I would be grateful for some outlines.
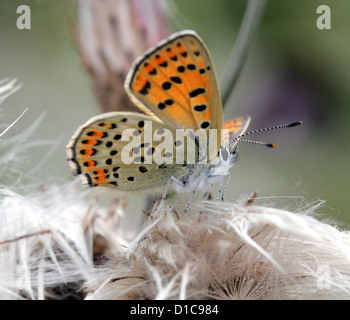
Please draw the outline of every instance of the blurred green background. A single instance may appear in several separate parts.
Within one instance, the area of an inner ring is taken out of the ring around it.
[[[236,87],[225,109],[225,119],[247,113],[252,117],[251,129],[303,120],[303,126],[291,129],[277,130],[254,138],[278,144],[276,149],[270,149],[247,144],[239,145],[240,157],[238,163],[231,169],[231,181],[225,199],[234,201],[257,190],[260,199],[257,203],[297,210],[308,203],[322,199],[327,203],[319,211],[323,216],[340,221],[342,227],[347,228],[350,221],[350,199],[348,195],[350,187],[350,89],[350,2],[346,0],[286,0],[269,0],[260,29]],[[20,172],[25,173],[32,169],[31,173],[38,185],[60,184],[71,179],[70,170],[65,160],[65,146],[79,125],[100,112],[90,87],[89,80],[76,50],[70,23],[76,20],[75,2],[70,0],[34,0],[30,1],[0,0],[0,78],[17,77],[23,88],[1,104],[1,127],[10,124],[26,108],[30,109],[8,135],[15,135],[22,131],[44,112],[45,117],[29,141],[49,140],[51,145],[33,148],[20,161]],[[179,0],[171,2],[163,1],[168,7],[171,30],[193,29],[202,37],[211,52],[219,79],[221,78],[239,29],[246,5],[246,0]],[[18,30],[16,26],[16,9],[21,3],[31,7],[32,30]],[[317,16],[316,10],[319,5],[328,5],[331,10],[331,30],[319,30],[316,25]],[[144,199],[140,197],[129,210],[142,207]]]

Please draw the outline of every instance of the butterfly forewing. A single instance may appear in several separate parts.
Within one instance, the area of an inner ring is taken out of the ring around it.
[[[210,56],[207,49],[197,34],[190,31],[183,31],[175,34],[158,45],[136,61],[126,80],[125,87],[132,100],[145,112],[153,114],[171,127],[197,130],[201,128],[208,130],[217,128],[217,147],[212,156],[216,156],[221,140],[221,131],[223,124],[222,105],[215,74]]]
[[[73,137],[67,147],[67,156],[74,174],[81,176],[83,184],[92,187],[97,186],[117,188],[121,191],[128,191],[139,190],[165,184],[173,173],[176,163],[176,155],[186,158],[182,153],[182,149],[174,151],[179,144],[172,138],[176,136],[173,129],[147,115],[124,112],[112,112],[93,118],[80,128]],[[160,148],[160,143],[166,141],[167,148]],[[166,163],[161,162],[166,159]]]

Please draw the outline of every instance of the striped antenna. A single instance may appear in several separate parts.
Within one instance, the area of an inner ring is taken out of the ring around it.
[[[249,143],[265,146],[271,148],[277,147],[276,146],[276,145],[272,143],[267,143],[259,141],[252,140],[240,139],[239,142]]]
[[[260,142],[261,141],[245,140],[240,140],[242,137],[258,133],[272,130],[286,128],[294,127],[302,124],[302,121],[296,121],[298,122],[287,123],[289,124],[280,125],[272,127],[264,128],[251,131],[250,131],[238,136],[230,142],[230,147],[235,144],[238,140],[241,142],[246,142],[255,144],[264,145],[268,147],[273,147],[277,146],[275,144]]]

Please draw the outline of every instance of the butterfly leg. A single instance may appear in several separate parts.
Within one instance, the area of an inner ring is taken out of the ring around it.
[[[184,211],[186,213],[188,211],[194,197],[194,195],[196,191],[196,190],[195,188],[192,192],[190,199],[188,202]]]
[[[205,201],[208,200],[208,199],[213,187],[213,184],[210,184],[210,186],[206,193],[205,192],[204,199]]]
[[[185,212],[187,212],[188,211],[194,197],[195,193],[198,190],[199,186],[199,182],[195,189],[192,192],[189,202],[188,202],[184,211]],[[207,200],[211,191],[213,184],[211,184],[209,189],[206,193],[205,196],[205,200]]]
[[[229,183],[230,179],[230,174],[231,173],[227,172],[227,177],[226,182],[223,189],[222,194],[222,201],[224,201],[224,199],[225,193]]]
[[[226,173],[222,175],[222,178],[218,192],[217,199],[218,202],[220,199],[220,193],[221,195],[221,200],[224,201],[224,196],[226,189],[227,188],[230,177],[230,173],[228,172],[226,172]],[[225,179],[227,176],[227,179],[225,185],[224,184]]]
[[[210,184],[209,189],[207,191],[204,196],[204,200],[207,201],[211,193],[213,186],[213,184]],[[202,218],[203,212],[202,208],[199,213],[198,220],[198,222],[200,222]]]
[[[160,201],[158,205],[156,211],[155,209],[155,213],[157,213],[159,209],[160,209],[163,204],[168,192],[169,186],[170,188],[171,183],[173,183],[183,188],[184,187],[186,186],[186,183],[183,183],[179,180],[172,176],[171,176],[168,181],[162,196]]]

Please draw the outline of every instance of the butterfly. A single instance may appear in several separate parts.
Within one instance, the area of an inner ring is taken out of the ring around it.
[[[223,123],[222,104],[216,77],[209,51],[199,36],[193,31],[182,31],[173,34],[145,53],[135,61],[126,78],[125,89],[130,98],[144,114],[132,112],[110,112],[92,118],[78,129],[67,146],[67,157],[73,174],[81,177],[83,185],[90,187],[108,187],[122,192],[143,191],[163,191],[163,200],[170,188],[176,191],[192,191],[192,198],[197,189],[206,189],[205,197],[207,198],[215,181],[221,180],[219,192],[223,196],[229,180],[229,170],[235,162],[237,153],[237,143],[244,134],[250,122],[250,117],[245,115]]]

